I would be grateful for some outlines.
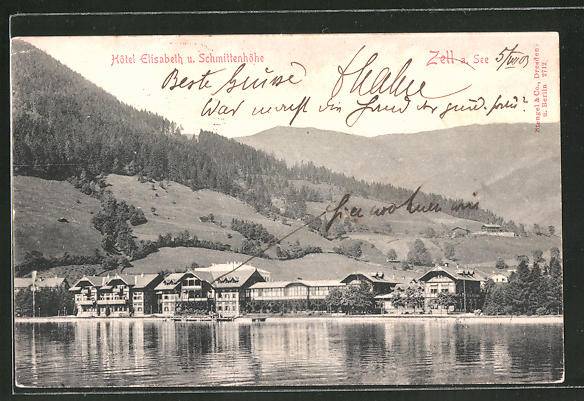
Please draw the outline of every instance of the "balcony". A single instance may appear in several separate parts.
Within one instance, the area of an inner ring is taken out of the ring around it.
[[[126,299],[101,299],[97,301],[98,306],[99,305],[124,305],[128,303],[129,301]]]
[[[78,300],[75,302],[79,305],[93,305],[94,301],[95,300],[89,299],[81,299],[83,300]]]
[[[182,297],[176,301],[185,302],[207,302],[209,299],[206,297]]]
[[[200,291],[204,288],[199,285],[183,285],[182,288],[183,291]]]

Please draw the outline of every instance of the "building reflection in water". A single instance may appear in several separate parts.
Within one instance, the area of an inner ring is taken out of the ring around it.
[[[460,324],[441,319],[423,320],[285,319],[259,323],[228,322],[222,323],[156,321],[115,319],[89,320],[61,323],[16,324],[15,342],[17,382],[22,385],[48,387],[169,386],[381,384],[389,385],[404,384],[513,383],[561,380],[563,372],[562,325]]]
[[[308,321],[279,322],[270,324],[255,324],[250,327],[251,349],[254,360],[259,366],[262,382],[267,383],[297,384],[307,380],[313,383],[321,384],[340,383],[336,380],[345,378],[346,367],[343,353],[339,346],[341,342],[341,335],[337,326],[324,321]]]

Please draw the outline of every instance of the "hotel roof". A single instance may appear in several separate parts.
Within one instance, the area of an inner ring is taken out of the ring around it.
[[[387,283],[396,284],[400,282],[394,277],[389,277],[383,272],[354,272],[349,274],[342,279],[341,282],[345,282],[350,276],[355,275],[359,275],[364,276],[368,280],[374,283]]]
[[[177,287],[180,282],[187,273],[188,272],[184,272],[180,273],[172,273],[166,276],[155,288],[155,290],[172,290]]]
[[[195,272],[188,270],[183,272],[172,273],[165,277],[154,289],[158,291],[163,290],[171,290],[175,289],[186,276],[192,276],[208,282],[211,282],[208,280],[212,280],[211,276],[205,272]]]
[[[475,281],[479,282],[484,280],[481,276],[475,272],[469,269],[454,268],[447,266],[436,266],[429,270],[422,275],[419,279],[421,281],[426,281],[425,278],[427,275],[433,272],[444,272],[454,280]]]
[[[93,286],[105,289],[109,289],[112,287],[108,285],[111,281],[117,280],[121,280],[129,286],[136,288],[144,288],[153,282],[160,275],[156,274],[138,274],[134,275],[126,274],[118,274],[111,276],[84,276],[77,281],[71,289],[76,290],[80,288],[78,284],[84,281],[88,281]]]
[[[206,268],[200,268],[194,269],[193,273],[198,276],[198,277],[207,281],[215,288],[239,288],[256,272],[263,277],[262,271],[250,265],[242,265],[241,268],[239,263],[235,262],[234,263],[213,265]]]
[[[88,281],[91,285],[96,287],[100,287],[103,285],[105,285],[105,281],[106,277],[100,276],[83,276],[75,283],[71,289],[72,290],[73,290],[77,289],[79,284],[84,281]]]
[[[57,277],[50,277],[46,278],[38,278],[35,283],[35,287],[58,287],[62,285],[67,285],[67,282],[65,278]],[[19,289],[27,288],[32,285],[32,278],[14,278],[14,288]]]
[[[144,288],[151,284],[155,279],[159,277],[159,274],[153,273],[155,274],[137,274],[133,275],[127,274],[118,274],[114,276],[110,276],[106,283],[110,284],[109,283],[114,280],[120,279],[128,285],[137,288]]]
[[[212,273],[213,278],[211,282],[213,287],[218,288],[237,288],[241,287],[244,283],[248,281],[249,279],[257,270],[245,270],[241,271],[239,269],[233,272],[228,271],[224,272],[217,271]]]
[[[254,289],[277,288],[284,288],[290,285],[295,284],[300,284],[304,285],[308,287],[338,287],[346,285],[336,280],[296,280],[294,281],[285,281],[263,282],[259,282],[254,284],[249,288]]]

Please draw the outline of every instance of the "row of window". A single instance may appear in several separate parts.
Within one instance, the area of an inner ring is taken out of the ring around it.
[[[225,298],[230,299],[228,298],[237,299],[238,297],[238,292],[227,292],[221,293],[223,292],[218,292],[217,294],[217,298]]]
[[[437,294],[439,292],[438,289],[439,288],[431,288],[430,291],[431,294]],[[444,293],[448,293],[450,292],[448,288],[442,288],[440,292]]]
[[[238,309],[237,304],[233,303],[232,304],[218,305],[217,306],[217,311],[237,311]]]
[[[199,279],[191,278],[190,279],[186,279],[184,283],[184,286],[199,286],[201,285],[201,281]]]
[[[294,297],[305,297],[309,295],[314,296],[325,296],[329,294],[332,289],[329,287],[309,287],[311,288],[296,286],[298,287],[279,288],[251,289],[251,297],[271,297],[275,298]]]
[[[328,295],[331,290],[338,287],[334,287],[331,289],[331,287],[314,287],[310,288],[310,294],[313,295],[324,295],[324,296]]]
[[[105,293],[100,295],[99,300],[127,300],[128,298],[124,296],[120,296],[110,293]]]
[[[124,306],[110,306],[109,308],[110,312],[127,312],[127,308]],[[101,309],[101,313],[105,313],[106,309],[107,309],[106,307],[102,307]]]
[[[194,291],[187,291],[189,292],[185,292],[181,293],[181,299],[201,298],[207,298],[207,295],[200,292]]]

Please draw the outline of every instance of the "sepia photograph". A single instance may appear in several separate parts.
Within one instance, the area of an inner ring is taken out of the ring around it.
[[[204,389],[279,387],[551,384],[564,382],[563,278],[559,36],[556,32],[469,33],[98,36],[23,36],[10,39],[13,347],[14,386],[21,389],[199,388]]]

